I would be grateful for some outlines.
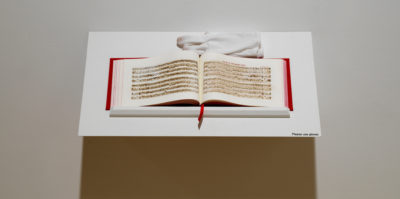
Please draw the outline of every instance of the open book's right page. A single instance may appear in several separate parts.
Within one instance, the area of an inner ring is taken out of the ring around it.
[[[212,53],[206,53],[201,56],[199,63],[199,70],[201,74],[200,81],[200,99],[201,103],[227,103],[239,105],[250,106],[281,107],[285,107],[284,60],[280,59],[263,59],[241,58]]]

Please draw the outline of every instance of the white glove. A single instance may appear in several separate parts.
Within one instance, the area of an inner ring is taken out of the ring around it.
[[[201,55],[206,52],[211,52],[224,54],[234,56],[242,57],[246,57],[263,58],[264,55],[262,46],[261,45],[261,37],[260,33],[254,33],[250,32],[246,33],[211,33],[207,32],[200,35],[186,35],[178,37],[177,42],[178,47],[184,50],[189,50],[194,51]]]

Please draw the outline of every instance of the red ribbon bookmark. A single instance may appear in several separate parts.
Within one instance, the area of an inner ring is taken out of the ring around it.
[[[204,111],[204,104],[201,104],[200,113],[199,114],[198,121],[200,122],[202,120]]]

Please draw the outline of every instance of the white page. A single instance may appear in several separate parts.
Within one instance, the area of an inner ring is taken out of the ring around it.
[[[248,67],[254,67],[269,66],[271,73],[271,100],[261,99],[257,99],[244,97],[240,97],[223,93],[217,92],[213,92],[203,93],[203,102],[212,100],[223,101],[241,105],[254,106],[277,107],[281,107],[285,106],[284,95],[285,95],[284,84],[284,61],[281,59],[261,59],[241,58],[235,57],[212,53],[206,53],[202,55],[200,61],[203,66],[204,62],[211,61],[220,61],[233,63]]]
[[[142,69],[148,67],[156,66],[178,60],[189,60],[196,61],[197,66],[198,56],[196,53],[187,51],[182,51],[177,53],[173,53],[157,57],[148,58],[144,59],[129,59],[119,60],[115,61],[116,65],[119,69],[116,69],[117,73],[117,86],[115,96],[118,102],[113,105],[122,106],[142,106],[158,104],[176,101],[181,100],[185,100],[198,101],[198,90],[194,91],[189,91],[172,93],[159,96],[151,97],[143,99],[131,99],[132,95],[131,88],[135,83],[132,82],[132,69]],[[196,80],[196,87],[198,84],[198,75],[196,70],[196,74],[186,75],[174,75],[173,77],[186,79],[186,77],[192,79],[192,81]],[[149,84],[158,82],[151,80],[145,82]],[[166,77],[159,80],[166,80],[172,77]],[[145,91],[149,92],[153,90],[149,89]]]

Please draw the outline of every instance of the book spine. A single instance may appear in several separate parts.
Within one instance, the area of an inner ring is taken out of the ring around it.
[[[198,62],[198,77],[199,87],[198,85],[199,93],[199,100],[198,98],[199,104],[201,104],[203,103],[203,81],[204,67],[204,63],[200,55]]]

